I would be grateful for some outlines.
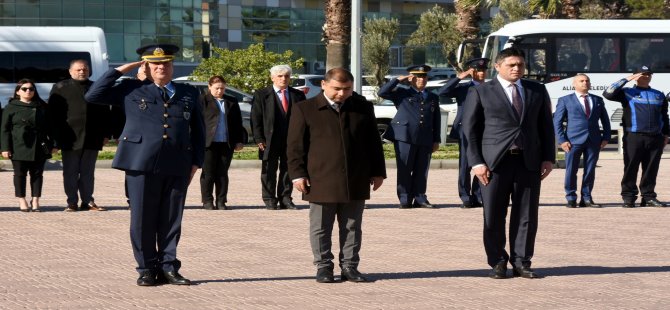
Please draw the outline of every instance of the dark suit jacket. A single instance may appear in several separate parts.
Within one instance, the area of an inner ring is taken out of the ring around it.
[[[224,97],[224,104],[229,146],[233,149],[237,143],[244,143],[243,138],[243,132],[242,117],[238,101],[233,97]],[[200,96],[199,101],[201,103],[205,127],[205,148],[210,146],[215,135],[221,113],[219,105],[215,98],[209,93]]]
[[[474,85],[473,81],[461,83],[461,79],[456,77],[447,81],[447,83],[439,90],[438,94],[439,98],[443,96],[451,98],[455,98],[457,102],[457,113],[453,123],[452,128],[449,134],[449,137],[455,139],[460,139],[462,132],[462,128],[463,103],[465,102],[469,88]]]
[[[289,109],[288,114],[284,112],[280,101],[272,86],[263,89],[257,90],[254,94],[251,113],[251,124],[254,137],[256,143],[266,143],[266,149],[263,153],[261,159],[267,160],[273,144],[280,145],[281,150],[277,150],[282,152],[285,145],[288,126],[291,115],[291,110],[295,103],[302,101],[306,99],[303,92],[288,86],[289,102]]]
[[[584,144],[590,141],[598,144],[603,141],[609,141],[611,134],[611,130],[609,118],[602,98],[595,95],[589,94],[593,106],[591,110],[590,116],[587,120],[583,107],[576,95],[573,93],[559,98],[553,118],[553,122],[559,144],[566,142],[573,144]],[[601,135],[599,125],[599,121],[602,123],[603,131]],[[567,126],[563,126],[563,121],[567,122]]]
[[[204,148],[205,140],[203,116],[198,100],[199,94],[197,89],[191,85],[174,83],[175,93],[165,107],[159,88],[150,81],[124,80],[115,86],[115,81],[123,74],[115,69],[111,69],[93,84],[85,96],[86,101],[90,103],[118,105],[122,107],[126,117],[126,121],[112,166],[120,170],[146,172],[158,174],[189,177],[193,165],[201,168],[204,160]]]
[[[439,106],[439,97],[430,91],[426,99],[421,99],[416,90],[409,88],[396,88],[399,80],[393,79],[381,87],[378,94],[381,97],[392,101],[397,109],[397,112],[384,134],[384,138],[391,141],[400,141],[412,144],[426,146],[432,146],[432,143],[440,143],[441,112]]]
[[[544,85],[530,81],[522,80],[524,104],[521,122],[517,119],[516,113],[502,86],[496,77],[490,81],[470,88],[464,107],[463,124],[463,129],[468,142],[468,163],[472,166],[480,164],[486,164],[490,170],[495,170],[505,153],[511,146],[518,135],[523,132],[524,161],[526,168],[530,171],[540,171],[542,161],[555,162],[555,150],[554,133],[551,114],[551,101]]]
[[[385,163],[381,141],[376,125],[373,105],[360,95],[355,94],[344,102],[339,114],[331,108],[323,93],[295,105],[290,123],[287,148],[288,170],[291,179],[308,178],[311,184],[310,192],[303,194],[303,199],[311,202],[322,203],[348,202],[352,200],[364,200],[370,198],[370,178],[374,176],[386,177]]]

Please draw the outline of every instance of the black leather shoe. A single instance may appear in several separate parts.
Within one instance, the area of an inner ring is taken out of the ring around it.
[[[624,201],[624,203],[622,205],[623,208],[634,208],[636,207],[634,202],[628,202]]]
[[[492,270],[489,274],[489,277],[493,279],[506,279],[507,277],[507,264],[505,263],[500,263],[496,265],[495,265]]]
[[[342,281],[361,282],[367,282],[367,280],[356,268],[352,267],[346,267],[342,269],[341,273],[341,277]]]
[[[603,207],[601,205],[594,202],[592,201],[594,200],[584,200],[580,201],[580,207],[595,208],[599,208]]]
[[[226,203],[221,202],[217,202],[217,206],[216,204],[217,209],[222,210],[230,210],[230,209],[226,204]]]
[[[435,208],[434,206],[427,201],[423,203],[420,203],[414,202],[414,205],[412,205],[416,208]]]
[[[399,207],[401,209],[408,209],[412,208],[412,205],[410,204],[400,204]]]
[[[297,206],[290,200],[285,200],[281,202],[280,205],[282,209],[287,209],[296,210],[297,208]]]
[[[667,207],[668,205],[664,203],[663,203],[658,200],[654,198],[650,199],[646,199],[642,198],[640,206],[642,207],[646,206],[655,207]]]
[[[577,205],[576,201],[572,200],[568,200],[566,204],[566,207],[569,208],[576,208],[577,206]]]
[[[465,209],[474,208],[474,204],[470,202],[463,202],[463,204],[461,206],[462,209]]]
[[[140,276],[137,280],[137,285],[140,286],[154,286],[156,283],[156,276],[154,272],[150,271],[145,271],[140,274]]]
[[[536,273],[529,267],[515,267],[513,270],[513,276],[516,277],[520,277],[524,278],[531,279],[541,278],[541,276]]]
[[[482,202],[475,202],[472,207],[475,208],[483,208],[484,206]]]
[[[321,283],[333,283],[335,282],[334,278],[333,269],[328,267],[322,267],[324,268],[319,268],[316,275],[316,282]]]
[[[167,283],[175,285],[191,285],[191,281],[185,278],[175,271],[172,271],[168,272],[163,272],[162,274],[165,281]]]
[[[276,210],[278,209],[277,202],[275,201],[265,201],[265,205],[267,210]]]
[[[203,203],[203,208],[207,210],[215,210],[219,209],[212,203],[214,202],[207,202]]]

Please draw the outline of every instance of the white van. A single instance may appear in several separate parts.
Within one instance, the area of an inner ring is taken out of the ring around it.
[[[109,67],[105,37],[102,29],[95,27],[31,27],[13,26],[9,27],[0,27],[0,101],[4,107],[12,96],[17,82],[25,77],[35,80],[39,96],[46,101],[53,84],[64,79],[70,78],[68,71],[70,61],[76,59],[84,59],[90,62],[91,79],[95,80],[103,74]]]

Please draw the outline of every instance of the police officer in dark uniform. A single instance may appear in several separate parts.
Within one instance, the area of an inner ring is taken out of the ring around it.
[[[172,83],[174,54],[180,49],[172,44],[156,44],[142,47],[136,50],[142,57],[142,61],[125,64],[104,73],[91,87],[84,98],[90,103],[118,105],[124,110],[126,121],[112,166],[125,171],[131,210],[130,229],[131,241],[139,275],[136,285],[151,286],[159,282],[181,285],[190,285],[190,281],[179,274],[180,263],[175,254],[181,231],[181,224],[188,184],[197,170],[203,164],[205,139],[203,118],[198,99],[198,91],[194,86]],[[125,73],[146,64],[149,78],[145,80],[124,80],[115,87],[115,81]]]
[[[453,126],[449,134],[450,138],[459,140],[459,166],[458,189],[459,195],[463,203],[461,208],[471,208],[482,207],[482,196],[479,182],[476,176],[471,178],[470,174],[471,168],[468,164],[467,157],[467,142],[461,129],[462,121],[463,107],[469,88],[485,82],[489,59],[487,58],[476,58],[468,60],[464,65],[468,70],[462,72],[455,78],[450,79],[439,91],[438,95],[457,99],[457,113],[453,123]],[[467,77],[471,77],[471,81],[464,82],[460,82]]]
[[[436,151],[439,147],[440,139],[440,124],[441,120],[439,104],[439,97],[435,94],[426,90],[427,74],[432,68],[426,65],[419,65],[406,68],[410,75],[392,79],[380,88],[378,95],[383,98],[393,101],[397,111],[383,138],[394,142],[397,167],[397,192],[400,203],[400,208],[408,208],[415,207],[434,208],[427,199],[426,192],[428,171],[432,152]],[[396,87],[399,83],[407,80],[412,87]]]
[[[623,208],[634,208],[638,192],[636,183],[639,166],[642,165],[642,174],[639,186],[639,191],[642,197],[640,206],[668,207],[667,205],[659,201],[655,191],[656,179],[663,150],[669,139],[668,101],[663,93],[649,86],[653,73],[649,66],[643,65],[636,69],[634,74],[617,81],[604,91],[603,96],[609,100],[621,102],[624,111],[622,120],[624,129],[623,145],[624,157],[624,174],[621,182],[623,203]],[[636,85],[632,87],[623,87],[628,81],[635,81]]]

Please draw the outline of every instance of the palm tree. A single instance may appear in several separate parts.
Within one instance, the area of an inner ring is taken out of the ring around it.
[[[455,7],[457,15],[457,22],[456,29],[462,34],[464,39],[475,39],[479,37],[480,28],[479,23],[481,19],[480,8],[482,0],[455,0]]]
[[[530,0],[528,3],[530,8],[533,10],[540,10],[540,15],[544,18],[561,18],[574,19],[578,18],[579,14],[579,9],[582,3],[582,0]]]
[[[351,0],[326,0],[325,9],[325,23],[323,27],[323,39],[326,43],[326,70],[338,67],[346,67],[348,58],[348,50],[350,42],[351,24]]]

